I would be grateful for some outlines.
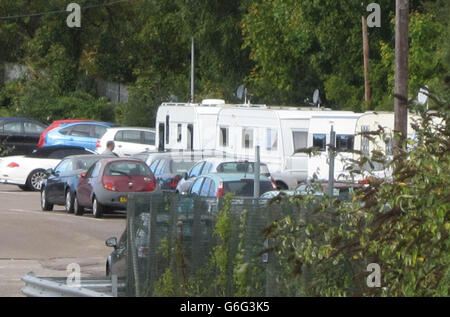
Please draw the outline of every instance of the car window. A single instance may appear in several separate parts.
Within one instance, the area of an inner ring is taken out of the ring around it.
[[[254,179],[246,179],[239,181],[232,181],[224,182],[224,194],[229,193],[233,193],[238,196],[243,196],[250,197],[254,195]],[[272,184],[268,181],[260,181],[260,195],[266,192],[273,190]]]
[[[117,141],[132,143],[141,143],[141,135],[140,131],[134,130],[122,130],[124,131],[120,131],[116,134],[115,139]]]
[[[161,160],[154,160],[151,164],[150,167],[150,169],[154,174],[157,166],[160,161]]]
[[[74,155],[89,154],[93,154],[81,148],[79,149],[73,148],[75,149],[58,149],[53,151],[48,154],[48,158],[55,159],[62,159],[68,156]]]
[[[85,177],[89,178],[98,177],[101,166],[101,162],[97,162],[96,164],[92,165],[88,171],[87,172],[87,176]]]
[[[45,128],[37,124],[30,122],[24,122],[24,132],[30,134],[41,134],[44,129]]]
[[[201,174],[205,174],[209,173],[212,169],[213,165],[211,162],[205,162],[205,163],[201,172]]]
[[[217,186],[214,180],[211,179],[210,187],[210,191],[209,192],[208,197],[216,197],[217,187]]]
[[[84,124],[81,124],[73,126],[70,132],[70,136],[90,137],[90,132],[91,126],[89,125]]]
[[[195,164],[191,169],[191,170],[188,175],[189,179],[191,177],[195,177],[199,175],[200,175],[200,173],[204,164],[204,162],[203,161]]]
[[[62,149],[58,149],[60,150],[56,150],[50,153],[49,152],[48,158],[55,159],[61,159],[69,155],[66,154],[66,150]]]
[[[143,143],[146,144],[151,145],[155,145],[155,133],[153,132],[145,132],[145,131],[143,132],[144,136]]]
[[[199,195],[200,193],[201,186],[204,179],[203,177],[196,179],[193,184],[191,190],[191,194],[195,195]]]
[[[138,162],[121,161],[119,162],[113,162],[109,164],[105,167],[104,176],[150,176],[151,173],[148,167],[144,163]]]
[[[97,176],[98,174],[99,169],[100,171],[100,166],[101,166],[100,162],[98,162],[96,163],[90,167],[86,173],[86,178],[90,178],[93,177],[92,175],[95,169],[97,169],[96,172]]]
[[[71,127],[68,127],[64,128],[60,130],[59,131],[60,134],[67,135],[69,134]]]
[[[166,161],[167,160],[160,160],[160,162],[156,168],[154,173],[158,175],[163,174],[165,173]]]
[[[81,158],[76,160],[75,169],[84,170],[88,170],[93,164],[99,160],[100,159],[96,157],[93,157],[89,158]]]
[[[200,195],[202,197],[208,197],[211,185],[211,179],[207,178],[206,177],[201,188]]]
[[[21,133],[22,129],[22,123],[20,122],[6,122],[3,127],[4,133]]]
[[[67,159],[62,161],[56,166],[55,171],[55,172],[60,173],[64,173],[66,170],[69,163],[70,161],[71,163],[71,159]]]
[[[93,125],[92,128],[92,134],[91,134],[94,138],[98,138],[99,139],[103,137],[103,136],[106,132],[107,128],[103,126],[95,125]]]
[[[195,163],[196,162],[176,161],[172,160],[171,163],[171,172],[174,173],[180,174],[186,172],[188,172],[190,169]]]

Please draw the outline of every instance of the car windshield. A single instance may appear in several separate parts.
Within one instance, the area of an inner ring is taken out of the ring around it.
[[[224,182],[224,194],[229,193],[233,193],[237,196],[241,196],[252,197],[254,194],[254,179],[244,179],[246,180],[234,181]],[[272,184],[268,181],[260,181],[260,194],[273,190]]]
[[[251,174],[254,173],[254,165],[256,165],[252,162],[224,162],[226,163],[222,163],[217,167],[217,171],[221,173],[247,173]],[[260,174],[263,175],[269,176],[271,174],[270,173],[266,164],[260,164]]]
[[[129,176],[150,176],[151,173],[148,167],[144,163],[136,162],[123,161],[119,162],[113,162],[108,165],[105,169],[104,176],[120,176],[124,175]]]
[[[76,169],[81,170],[88,170],[93,164],[99,160],[99,158],[97,157],[91,157],[87,158],[80,158],[76,160]]]

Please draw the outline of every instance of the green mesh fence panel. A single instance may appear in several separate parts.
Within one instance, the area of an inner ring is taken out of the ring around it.
[[[303,296],[302,289],[289,287],[291,274],[279,260],[276,252],[272,252],[273,240],[265,237],[264,232],[274,221],[289,216],[295,217],[299,223],[311,223],[321,221],[333,222],[333,212],[318,213],[316,205],[302,206],[287,199],[268,204],[268,200],[247,198],[243,199],[227,197],[219,199],[184,196],[173,193],[155,192],[129,195],[127,214],[127,296],[209,296],[213,297],[220,296]],[[304,266],[301,283],[308,285],[308,270],[312,269]]]

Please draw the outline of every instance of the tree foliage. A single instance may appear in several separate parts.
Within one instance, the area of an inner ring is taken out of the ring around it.
[[[361,16],[368,16],[366,8],[370,1],[349,0],[341,1],[322,0],[314,1],[274,0],[190,1],[140,0],[82,10],[82,27],[70,29],[65,24],[68,12],[2,20],[0,27],[0,43],[5,49],[0,52],[0,61],[26,65],[33,82],[24,86],[22,81],[7,83],[2,93],[4,106],[13,114],[23,107],[23,101],[18,103],[19,96],[6,93],[23,89],[23,95],[44,86],[49,86],[45,93],[54,98],[69,96],[79,89],[96,97],[94,78],[127,84],[131,89],[130,103],[114,107],[117,122],[153,126],[154,112],[161,101],[187,101],[190,96],[190,49],[191,37],[196,42],[195,90],[196,102],[208,97],[223,98],[230,102],[238,102],[235,91],[244,82],[252,95],[251,101],[261,103],[302,106],[309,104],[313,90],[319,87],[323,105],[336,109],[366,110],[371,109],[392,110],[395,2],[381,2],[381,27],[369,29],[372,100],[370,104],[363,102],[364,89],[361,24]],[[414,98],[420,86],[426,85],[447,99],[450,68],[449,27],[450,3],[444,0],[411,0],[410,45],[410,98]],[[0,16],[12,16],[65,10],[68,0],[43,1],[5,0],[0,3]],[[78,0],[82,7],[100,4],[98,0]]]

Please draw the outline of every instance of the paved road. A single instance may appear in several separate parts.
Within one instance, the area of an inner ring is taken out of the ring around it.
[[[102,219],[94,219],[92,215],[76,216],[72,214],[67,214],[62,206],[56,206],[52,212],[44,212],[40,210],[40,194],[36,192],[25,192],[12,185],[0,185],[0,297],[17,296],[23,296],[20,290],[25,284],[19,279],[31,270],[39,276],[67,276],[66,268],[69,263],[79,263],[82,275],[104,275],[106,257],[111,253],[112,249],[105,246],[105,240],[112,236],[120,237],[127,224],[124,215],[107,215]]]

